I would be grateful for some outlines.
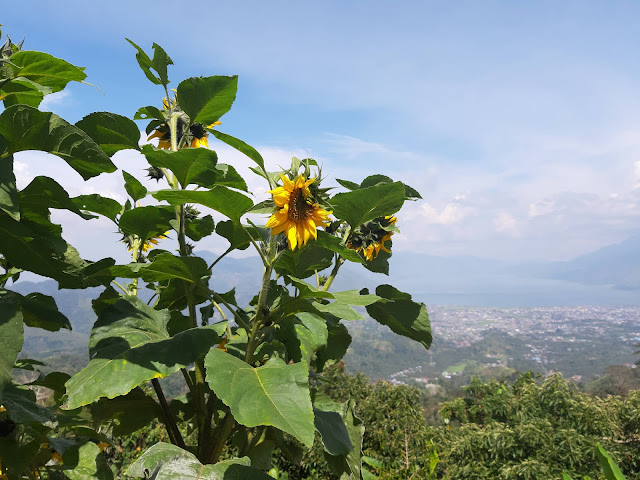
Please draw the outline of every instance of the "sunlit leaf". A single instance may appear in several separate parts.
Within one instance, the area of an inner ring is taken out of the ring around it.
[[[264,161],[261,155],[254,148],[247,144],[243,141],[232,136],[221,132],[217,130],[209,129],[209,132],[213,134],[216,138],[220,140],[239,151],[247,156],[257,164],[264,170]]]
[[[161,201],[165,201],[175,206],[190,203],[196,203],[208,207],[221,213],[239,224],[241,216],[249,210],[253,205],[251,199],[240,193],[222,186],[217,185],[207,191],[189,191],[163,190],[153,193],[154,198]]]
[[[64,408],[72,409],[89,404],[102,397],[113,398],[127,393],[137,386],[153,378],[165,377],[203,357],[208,350],[219,341],[219,335],[227,326],[222,323],[205,327],[188,329],[170,338],[167,327],[170,316],[167,310],[154,310],[136,297],[124,297],[101,308],[91,333],[89,345],[91,360],[87,366],[67,382],[67,395]]]
[[[72,480],[113,480],[113,474],[106,461],[99,447],[94,442],[88,442],[82,445],[72,445],[64,451],[62,464],[64,469],[65,476]]]
[[[107,197],[104,197],[98,194],[89,194],[71,198],[71,199],[79,209],[99,214],[104,216],[115,222],[117,216],[121,213],[123,209],[122,205],[115,200]]]
[[[250,461],[248,457],[230,459],[214,464],[202,465],[193,454],[174,445],[159,442],[143,453],[141,457],[128,468],[126,475],[132,477],[152,478],[156,480],[172,480],[176,479],[187,480],[272,480],[272,478],[259,470],[250,467]]]
[[[218,397],[229,407],[236,421],[248,427],[263,425],[270,425],[292,435],[309,447],[312,445],[314,436],[313,412],[309,394],[308,371],[305,362],[288,365],[278,358],[272,358],[263,366],[255,368],[230,354],[212,348],[205,358],[205,364],[207,371],[207,381]]]
[[[404,185],[400,182],[388,184],[384,184],[352,191],[335,195],[331,200],[334,216],[348,222],[352,228],[356,228],[366,222],[382,216],[390,215],[398,211],[402,206],[405,200],[404,189]]]
[[[229,111],[236,97],[237,85],[238,76],[211,76],[209,77],[192,77],[184,80],[178,85],[177,92],[180,105],[190,118],[192,122],[200,122],[205,125],[209,125],[219,120],[220,117]]]
[[[216,182],[217,173],[216,168],[217,160],[217,155],[215,152],[205,148],[184,148],[176,152],[158,149],[150,145],[145,145],[142,150],[149,163],[153,166],[159,168],[165,168],[171,171],[176,177],[181,186],[184,188],[191,184],[195,184],[207,188],[212,187]]]

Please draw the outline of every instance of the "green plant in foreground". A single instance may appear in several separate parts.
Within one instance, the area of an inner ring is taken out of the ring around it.
[[[174,62],[156,43],[151,57],[132,42],[140,68],[165,97],[161,107],[143,106],[130,118],[107,112],[92,112],[74,125],[38,107],[45,95],[61,91],[71,81],[85,81],[84,70],[43,52],[25,51],[7,39],[0,56],[0,178],[0,337],[0,478],[113,478],[102,450],[113,448],[114,439],[162,422],[167,438],[148,449],[124,472],[128,477],[266,479],[275,449],[294,459],[320,435],[332,475],[344,478],[361,478],[363,425],[352,402],[333,402],[310,387],[309,376],[321,378],[325,368],[343,358],[351,339],[341,320],[360,320],[362,311],[394,331],[430,347],[431,335],[426,307],[389,285],[380,285],[373,294],[366,290],[328,291],[345,261],[379,273],[388,273],[397,213],[406,201],[421,198],[413,188],[382,175],[367,176],[360,184],[338,179],[345,191],[331,196],[314,159],[293,159],[289,170],[269,172],[260,154],[244,142],[214,128],[236,99],[237,76],[191,77],[179,83],[171,96],[167,67]],[[72,328],[51,297],[35,293],[23,296],[9,289],[25,270],[56,280],[61,288],[104,287],[92,304],[97,317],[89,340],[89,365],[72,377],[55,371],[26,385],[12,381],[13,368],[37,369],[37,362],[17,359],[22,347],[24,325],[53,331]],[[48,152],[64,161],[84,179],[117,172],[110,157],[122,150],[136,151],[147,160],[149,176],[163,185],[151,192],[131,173],[122,170],[127,199],[124,204],[96,193],[71,197],[55,179],[39,175],[25,189],[17,190],[13,168],[14,155],[29,150]],[[112,221],[131,253],[131,263],[120,265],[109,257],[93,262],[82,259],[75,248],[64,240],[62,227],[51,222],[50,209],[64,209],[87,221],[100,216]],[[219,292],[209,282],[218,262],[229,253],[253,247],[264,267],[260,289],[248,305],[240,305],[233,291]],[[232,165],[220,163],[216,152],[207,148],[209,135],[247,155],[255,164],[252,169],[267,185],[273,198],[254,205],[245,180]],[[210,264],[195,254],[199,242],[210,235],[225,246],[224,254]],[[158,378],[181,374],[188,394],[167,400]],[[51,392],[53,405],[47,408],[36,402],[35,387]],[[146,133],[159,143],[140,145],[140,130],[135,121],[147,121]],[[212,213],[225,219],[215,222]]]

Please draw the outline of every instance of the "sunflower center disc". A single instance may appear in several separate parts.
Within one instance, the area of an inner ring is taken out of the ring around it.
[[[313,205],[307,202],[307,200],[304,195],[302,189],[295,189],[292,193],[290,200],[289,205],[290,218],[297,222],[300,222],[307,219],[313,211]]]

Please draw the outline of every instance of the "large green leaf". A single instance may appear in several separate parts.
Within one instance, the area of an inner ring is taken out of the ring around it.
[[[262,239],[262,232],[257,231],[251,226],[246,226],[243,228],[238,224],[228,220],[226,221],[218,222],[216,229],[216,233],[229,241],[231,249],[245,250],[251,243],[251,239],[247,233],[247,231],[254,236],[255,241]]]
[[[600,462],[604,473],[607,480],[625,480],[626,478],[621,471],[613,459],[602,447],[598,442],[596,451],[596,455]]]
[[[33,219],[34,215],[42,217],[48,221],[51,208],[58,209],[66,209],[78,215],[84,219],[94,218],[94,216],[85,214],[82,212],[69,196],[65,189],[52,178],[44,176],[37,176],[32,180],[30,184],[19,193],[21,211],[23,216]]]
[[[212,124],[220,119],[220,117],[229,111],[235,99],[237,90],[237,76],[212,76],[208,77],[192,77],[184,80],[178,85],[177,92],[180,106],[187,114],[190,118],[192,122],[200,122],[206,125]]]
[[[192,220],[188,220],[185,226],[185,235],[192,240],[199,241],[203,238],[212,234],[215,229],[215,223],[211,215],[206,215],[206,216]]]
[[[317,270],[319,272],[331,266],[334,256],[331,251],[321,247],[310,241],[306,246],[295,251],[287,250],[280,255],[275,265],[276,271],[281,274],[285,273],[301,279],[313,276]]]
[[[22,104],[38,107],[46,95],[53,93],[52,88],[44,86],[23,77],[18,77],[11,79],[0,87],[0,99],[2,99],[5,108],[13,105]]]
[[[286,364],[278,358],[272,358],[263,366],[255,368],[230,354],[217,349],[212,349],[205,358],[207,373],[206,379],[214,392],[230,409],[237,422],[246,426],[270,425],[292,435],[309,447],[313,444],[314,434],[314,418],[309,394],[308,371],[306,363]]]
[[[315,428],[320,433],[325,450],[332,455],[346,455],[353,450],[349,432],[342,417],[341,412],[343,405],[333,402],[330,398],[318,395],[315,396],[314,401]]]
[[[319,350],[316,354],[316,360],[315,364],[317,372],[321,372],[326,364],[331,364],[342,359],[346,353],[349,346],[351,344],[352,338],[347,329],[339,320],[339,318],[327,314],[327,323],[328,333],[327,346]]]
[[[48,112],[41,112],[35,108],[25,105],[16,105],[7,108],[0,116],[0,132],[8,141],[10,153],[28,150],[38,150],[48,152],[63,159],[86,180],[105,172],[114,172],[116,168],[107,155],[83,130],[70,124],[55,114]]]
[[[331,455],[325,451],[325,457],[333,473],[337,475],[346,475],[346,478],[360,478],[362,466],[362,449],[365,427],[363,423],[355,414],[355,406],[352,400],[341,405],[338,411],[343,420],[349,435],[350,442],[353,447],[346,455]]]
[[[357,252],[344,245],[340,239],[323,231],[319,230],[316,244],[321,247],[337,253],[344,258],[350,261],[362,264],[363,260]]]
[[[301,312],[294,316],[286,318],[279,322],[280,328],[277,332],[277,338],[281,340],[286,347],[288,355],[288,358],[296,362],[304,361],[309,364],[315,352],[327,344],[328,336],[328,331],[324,318],[318,315],[307,312]]]
[[[88,442],[82,445],[75,445],[71,446],[64,451],[63,458],[64,474],[71,480],[113,480],[113,474],[106,461],[99,447],[94,442]]]
[[[136,297],[124,297],[114,302],[111,300],[99,309],[98,318],[92,330],[89,344],[91,360],[87,366],[67,382],[67,396],[64,408],[72,409],[89,404],[101,397],[113,398],[127,393],[137,386],[153,378],[165,377],[203,357],[208,350],[219,341],[219,334],[226,328],[225,324],[189,329],[170,338],[166,327],[170,317],[168,310],[154,310]]]
[[[272,478],[259,470],[250,467],[250,461],[248,457],[230,459],[211,465],[202,465],[193,454],[174,445],[159,442],[143,453],[141,457],[134,462],[125,473],[128,476],[142,478],[152,478],[156,480],[177,480],[272,480]]]
[[[166,201],[174,206],[189,203],[195,203],[206,206],[223,214],[235,222],[239,224],[241,216],[249,210],[253,205],[251,199],[240,193],[222,186],[217,185],[207,191],[190,191],[162,190],[153,194],[154,198],[161,201]]]
[[[28,466],[34,461],[36,456],[40,450],[40,443],[39,439],[35,439],[26,443],[19,442],[10,436],[4,437],[0,437],[0,452],[2,452],[2,467],[6,472],[8,480],[20,480],[24,478],[28,471]]]
[[[61,288],[83,288],[100,285],[110,280],[105,278],[97,279],[90,279],[90,274],[94,271],[101,270],[114,263],[113,259],[104,259],[94,263],[87,262],[81,259],[76,249],[65,242],[60,235],[61,228],[40,217],[35,221],[22,219],[19,223],[0,211],[0,253],[15,267],[30,271],[57,280]]]
[[[426,349],[430,347],[432,340],[431,330],[428,313],[424,303],[417,303],[411,300],[411,295],[402,292],[389,285],[379,285],[376,290],[376,294],[381,297],[389,301],[383,302],[379,302],[366,306],[368,314],[380,323],[387,326],[394,332],[422,343]],[[365,288],[362,292],[369,293]]]
[[[216,182],[218,185],[222,185],[244,191],[248,191],[247,185],[245,181],[242,177],[235,169],[233,166],[226,164],[217,164],[215,168],[217,176],[216,178]]]
[[[23,344],[23,317],[20,308],[20,296],[13,292],[0,289],[0,405],[2,402],[2,395],[4,387],[12,379],[12,370]]]
[[[118,151],[126,149],[132,149],[139,150],[140,131],[135,123],[131,119],[117,114],[106,112],[93,112],[75,124],[91,137],[104,151],[107,155],[112,156]]]
[[[89,194],[87,195],[82,195],[71,199],[78,208],[102,215],[115,222],[117,216],[123,211],[123,207],[117,201],[107,197],[104,197],[98,194]]]
[[[36,403],[36,395],[34,391],[22,386],[15,385],[14,383],[10,383],[5,386],[2,398],[3,405],[6,409],[10,419],[17,423],[25,423],[41,424],[52,420],[53,416],[50,410]]]
[[[175,256],[169,252],[156,255],[151,263],[131,263],[127,265],[119,265],[111,267],[107,269],[110,275],[123,278],[135,278],[139,277],[148,282],[154,282],[166,280],[177,279],[192,283],[202,283],[208,279],[209,273],[207,266],[206,261],[199,257]]]
[[[352,191],[335,195],[331,200],[334,216],[348,222],[352,228],[356,228],[366,222],[382,216],[390,215],[398,211],[402,206],[405,200],[404,185],[400,182],[395,182],[390,184],[384,184]]]
[[[13,170],[13,156],[10,155],[4,158],[0,158],[0,209],[4,211],[16,220],[20,220],[19,199],[15,176]]]
[[[141,388],[135,388],[126,395],[110,399],[101,398],[100,400],[91,406],[92,418],[94,422],[112,425],[113,429],[112,434],[117,437],[128,435],[144,427],[149,424],[155,419],[162,415],[160,408],[157,402],[143,391]]]
[[[212,187],[216,182],[217,172],[215,168],[218,160],[216,152],[205,148],[184,148],[176,152],[158,149],[150,145],[145,145],[142,150],[149,163],[153,166],[159,168],[165,168],[171,171],[176,177],[181,186],[185,188],[192,183],[206,188]]]
[[[138,63],[145,75],[152,83],[160,85],[161,84],[166,86],[169,82],[167,71],[167,66],[173,64],[172,60],[160,46],[155,43],[154,42],[152,47],[154,51],[153,60],[139,46],[129,39],[125,39],[137,50],[136,57]],[[156,74],[151,71],[151,69],[155,70]]]
[[[212,133],[216,138],[220,140],[239,151],[247,156],[260,166],[264,172],[264,161],[259,152],[249,145],[243,141],[232,136],[221,132],[217,130],[209,129],[208,131]]]
[[[125,212],[121,215],[119,222],[119,227],[124,233],[137,236],[142,239],[148,239],[164,233],[172,229],[170,222],[175,219],[175,209],[165,206],[145,206],[132,209]]]
[[[21,51],[11,56],[11,81],[3,86],[0,90],[0,97],[8,95],[4,105],[17,103],[24,103],[34,106],[38,106],[44,95],[60,91],[71,81],[83,81],[86,77],[83,69],[46,53],[34,51]]]
[[[69,330],[73,329],[67,317],[59,311],[54,298],[37,292],[33,292],[24,296],[21,300],[21,308],[25,324],[30,327],[41,328],[50,331],[57,331],[63,328]]]

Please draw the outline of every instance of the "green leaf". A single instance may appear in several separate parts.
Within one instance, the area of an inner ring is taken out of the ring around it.
[[[379,285],[376,290],[376,294],[381,297],[388,300],[387,302],[377,302],[366,307],[369,315],[380,323],[389,327],[393,332],[420,342],[428,349],[431,344],[432,338],[429,318],[426,307],[423,303],[417,303],[412,301],[410,295],[402,292],[389,285]],[[363,292],[368,293],[365,288]]]
[[[20,77],[10,79],[7,83],[0,87],[0,97],[3,101],[5,108],[13,105],[24,104],[35,107],[39,106],[45,95],[53,93],[52,87],[46,87],[26,78]]]
[[[211,76],[209,77],[192,77],[184,80],[178,85],[177,92],[180,106],[190,118],[192,122],[199,122],[205,125],[209,125],[219,120],[219,118],[229,111],[235,99],[237,90],[237,76]]]
[[[327,304],[322,304],[314,302],[313,306],[320,311],[326,313],[331,314],[341,319],[348,320],[359,320],[363,318],[357,311],[350,306],[339,302],[334,302]]]
[[[320,403],[314,403],[315,425],[316,430],[320,433],[325,451],[333,456],[346,455],[353,450],[353,445],[350,438],[349,432],[342,417],[341,412],[343,405],[324,398]]]
[[[213,219],[211,215],[207,215],[205,216],[194,220],[190,220],[186,223],[185,228],[185,233],[187,237],[194,241],[199,241],[203,238],[212,234],[215,228],[215,224]]]
[[[317,232],[318,235],[316,244],[319,246],[339,254],[339,255],[347,260],[357,263],[363,263],[362,257],[355,251],[344,245],[340,239],[323,231],[319,230]]]
[[[389,276],[389,260],[392,254],[385,251],[381,250],[377,256],[371,261],[364,259],[362,261],[364,267],[369,270],[376,273],[381,273]],[[391,251],[393,242],[389,240],[387,244],[386,242],[386,247]]]
[[[41,442],[37,438],[27,443],[20,443],[10,436],[4,437],[0,437],[0,452],[2,452],[2,466],[6,471],[8,480],[19,480],[25,477],[23,475],[28,475],[28,467],[35,459],[40,449]]]
[[[0,404],[2,404],[2,395],[5,385],[11,381],[12,375],[12,371],[18,355],[22,348],[23,342],[23,317],[20,307],[20,296],[13,292],[0,289]]]
[[[231,165],[223,164],[217,164],[215,168],[217,174],[216,183],[222,185],[244,191],[248,191],[247,185],[245,181]]]
[[[37,176],[32,180],[30,184],[19,193],[22,215],[29,218],[34,219],[34,214],[43,218],[48,222],[51,208],[69,210],[84,219],[94,218],[93,216],[83,213],[71,199],[63,187],[50,177],[42,176]]]
[[[278,332],[278,338],[281,338],[286,347],[289,359],[295,362],[299,362],[303,360],[309,365],[315,352],[327,344],[328,334],[328,330],[324,318],[318,315],[307,312],[300,312],[293,317],[289,317],[279,322],[281,328]]]
[[[331,204],[333,208],[333,214],[338,218],[347,221],[354,229],[366,222],[382,216],[390,215],[398,211],[402,206],[405,200],[404,191],[404,185],[400,182],[388,184],[384,184],[352,191],[335,195],[331,200]]]
[[[208,191],[187,191],[163,190],[153,193],[154,198],[161,201],[166,201],[171,205],[176,206],[188,203],[196,203],[208,207],[221,213],[237,223],[240,223],[241,216],[249,210],[253,205],[251,199],[240,193],[219,185],[216,185]]]
[[[133,120],[140,120],[155,119],[162,120],[164,123],[165,118],[163,114],[157,107],[153,106],[145,106],[147,107],[142,107],[138,109],[134,115]]]
[[[353,448],[345,455],[333,455],[326,453],[325,456],[330,468],[334,474],[339,475],[345,474],[350,478],[360,478],[362,466],[362,449],[365,427],[363,423],[355,414],[355,406],[352,400],[341,405],[338,412],[342,418],[348,432],[350,441]]]
[[[190,480],[274,480],[270,476],[249,466],[250,462],[248,457],[230,459],[215,464],[202,465],[193,454],[174,445],[159,442],[144,452],[140,458],[133,463],[125,473],[128,476],[142,478],[152,478],[156,480],[172,480],[177,479]]]
[[[104,151],[110,157],[120,150],[129,149],[139,150],[140,131],[135,123],[131,119],[117,114],[106,112],[93,112],[75,124],[79,128],[89,135]]]
[[[295,251],[287,250],[282,253],[275,264],[276,271],[280,274],[285,273],[301,279],[313,276],[317,270],[319,272],[328,268],[332,265],[334,255],[331,251],[321,247],[310,241],[307,245]]]
[[[63,458],[63,469],[65,476],[72,480],[113,480],[113,474],[99,448],[94,442],[88,442],[82,445],[72,445],[64,451]]]
[[[34,221],[26,219],[17,222],[4,213],[0,211],[0,252],[12,266],[26,270],[57,280],[61,288],[82,288],[99,285],[108,280],[104,278],[91,280],[89,276],[94,271],[101,270],[114,263],[113,259],[104,259],[94,263],[87,262],[81,259],[77,251],[63,240],[60,234],[61,228],[42,218],[38,218]]]
[[[292,435],[309,447],[313,444],[314,434],[313,413],[309,393],[307,364],[301,363],[287,365],[280,359],[272,358],[263,366],[255,368],[229,354],[213,348],[204,359],[207,372],[206,379],[213,391],[229,407],[234,417],[240,424],[250,427],[261,425],[270,425]]]
[[[598,442],[597,444],[596,455],[600,462],[604,473],[607,480],[625,480],[625,477],[615,462],[612,458],[602,447]]]
[[[219,336],[227,326],[223,323],[199,328],[193,328],[179,333],[170,338],[166,327],[170,317],[167,310],[154,310],[136,297],[124,297],[101,308],[91,333],[89,345],[91,360],[87,366],[67,382],[67,396],[64,409],[74,409],[91,403],[101,397],[113,398],[127,393],[137,386],[153,378],[165,377],[185,367],[204,355],[211,347],[219,342]]]
[[[316,354],[316,371],[321,372],[325,365],[333,363],[342,359],[346,353],[349,346],[351,344],[352,338],[347,329],[336,317],[328,316],[327,321],[328,335],[327,346],[319,350]]]
[[[145,197],[147,193],[147,189],[142,185],[140,181],[125,171],[123,170],[122,172],[125,183],[124,187],[127,192],[134,202],[136,202],[141,199]]]
[[[54,298],[37,292],[33,292],[24,296],[21,300],[21,308],[25,324],[31,327],[44,329],[50,331],[57,331],[63,328],[69,330],[73,329],[67,317],[59,311]]]
[[[186,188],[189,184],[195,184],[207,188],[212,187],[216,182],[217,172],[215,168],[218,160],[216,152],[205,148],[184,148],[176,152],[165,150],[160,150],[150,145],[146,145],[141,149],[149,163],[153,166],[159,168],[165,168],[171,171],[176,177],[182,188]]]
[[[11,72],[12,81],[0,88],[0,96],[13,95],[17,97],[9,102],[27,103],[33,106],[38,106],[44,95],[49,93],[60,92],[71,81],[83,81],[86,77],[83,69],[46,53],[34,51],[21,51],[11,56],[12,67]],[[15,88],[9,87],[16,82],[20,87]]]
[[[8,141],[10,153],[28,150],[38,150],[48,152],[63,159],[86,180],[105,172],[114,172],[116,168],[107,155],[84,131],[70,124],[55,114],[48,112],[41,112],[35,108],[25,105],[16,105],[7,108],[0,116],[0,132]]]
[[[110,399],[106,399],[102,398],[97,402],[91,406],[92,418],[94,422],[112,425],[113,429],[112,434],[116,437],[121,437],[132,433],[144,427],[163,414],[156,401],[148,395],[143,392],[141,388],[135,388],[126,395]]]
[[[345,304],[349,305],[362,306],[367,306],[372,304],[381,300],[380,296],[368,294],[363,294],[356,290],[348,290],[350,291],[335,292],[331,292],[336,301]]]
[[[145,206],[132,209],[125,212],[121,215],[119,222],[119,227],[124,233],[137,236],[142,239],[148,239],[164,233],[172,229],[170,221],[175,219],[175,209],[165,206]]]
[[[217,130],[209,129],[208,131],[214,135],[218,139],[244,154],[260,166],[263,171],[265,170],[264,161],[259,152],[245,142],[230,135],[221,132]]]
[[[564,473],[563,474],[563,480],[572,480],[572,479],[568,474]]]
[[[218,222],[216,229],[216,233],[229,241],[231,249],[245,250],[251,243],[250,237],[245,230],[252,231],[254,227],[246,226],[244,229],[237,224],[229,220],[226,221]],[[257,236],[256,240],[260,240],[261,236]]]
[[[123,206],[113,199],[96,194],[90,194],[71,198],[71,201],[80,209],[100,214],[115,222],[116,222],[116,218],[123,210]]]
[[[153,43],[154,55],[152,60],[139,46],[129,39],[125,38],[137,51],[136,58],[140,67],[143,71],[146,77],[153,83],[159,85],[161,84],[166,86],[169,82],[167,75],[167,66],[174,63],[172,61],[163,49],[157,44]],[[151,69],[155,70],[157,75],[152,72]]]
[[[19,199],[15,176],[13,170],[13,156],[11,154],[5,158],[0,158],[0,209],[4,211],[15,220],[20,220]]]
[[[349,190],[356,190],[360,188],[360,185],[354,182],[346,180],[340,179],[336,179],[336,180],[340,185]]]
[[[111,267],[107,269],[110,275],[123,278],[141,278],[148,282],[155,282],[174,279],[179,279],[191,283],[201,283],[208,278],[209,274],[205,260],[199,257],[176,256],[170,253],[162,253],[155,256],[151,263],[131,263],[127,265],[119,265]]]
[[[66,373],[62,372],[54,372],[47,374],[44,378],[40,377],[29,385],[45,387],[53,391],[54,395],[54,399],[56,403],[60,401],[61,396],[63,395],[65,390],[64,385],[69,379],[70,375]]]
[[[41,424],[52,420],[53,416],[49,409],[37,404],[35,392],[25,387],[10,383],[5,386],[2,398],[3,405],[6,409],[10,419],[17,423],[25,423]]]

